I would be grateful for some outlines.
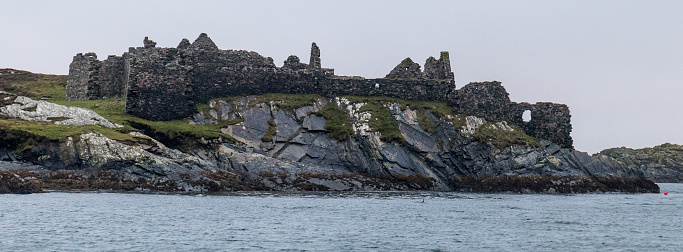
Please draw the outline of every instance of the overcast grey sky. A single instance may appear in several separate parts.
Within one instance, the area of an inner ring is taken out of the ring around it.
[[[235,49],[255,51],[274,58],[279,67],[288,55],[297,55],[306,62],[313,40],[321,47],[322,66],[334,68],[337,74],[383,77],[406,56],[423,65],[428,56],[437,56],[441,50],[449,50],[458,88],[470,82],[498,80],[502,82],[513,101],[526,102],[548,101],[567,104],[571,111],[576,149],[592,153],[611,147],[649,147],[667,142],[683,144],[683,100],[683,1],[545,1],[213,1],[0,1],[0,68],[13,68],[42,73],[66,74],[73,55],[80,52],[96,52],[101,60],[110,54],[120,55],[131,46],[142,46],[142,40],[146,35],[163,47],[175,47],[183,37],[192,41],[202,32],[206,32],[221,49]]]

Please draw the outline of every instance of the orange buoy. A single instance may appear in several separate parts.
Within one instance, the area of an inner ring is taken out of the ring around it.
[[[664,192],[664,195],[668,195],[668,192]]]

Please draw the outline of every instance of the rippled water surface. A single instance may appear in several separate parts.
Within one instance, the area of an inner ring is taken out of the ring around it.
[[[98,193],[51,193],[24,195],[0,195],[0,251],[229,251],[242,250],[265,251],[443,251],[465,250],[514,251],[587,250],[594,251],[625,250],[680,251],[683,247],[683,184],[659,184],[663,192],[668,191],[669,195],[655,194],[524,195],[421,192],[335,193],[240,193],[225,195],[177,195]]]

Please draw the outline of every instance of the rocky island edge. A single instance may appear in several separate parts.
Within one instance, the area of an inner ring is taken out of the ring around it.
[[[75,55],[69,76],[42,75],[11,69],[0,70],[0,178],[0,192],[24,193],[52,190],[204,191],[214,192],[240,190],[443,190],[490,192],[582,193],[587,192],[658,192],[659,188],[651,181],[653,172],[615,159],[613,155],[590,155],[572,149],[569,109],[564,104],[511,102],[500,82],[469,83],[456,91],[447,51],[438,58],[428,58],[424,70],[408,57],[384,78],[372,79],[334,75],[334,70],[320,67],[320,48],[312,44],[310,64],[300,63],[297,56],[290,56],[280,68],[269,59],[252,52],[218,49],[204,33],[193,44],[184,39],[177,48],[157,48],[154,42],[145,38],[144,47],[130,48],[128,52],[100,62],[93,53]],[[531,111],[532,120],[522,120],[522,112]]]

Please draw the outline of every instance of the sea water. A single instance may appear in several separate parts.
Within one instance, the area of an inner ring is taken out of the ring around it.
[[[47,193],[24,195],[0,195],[0,251],[465,251],[683,251],[683,184],[660,184],[661,194],[577,194],[565,195],[426,192],[252,193],[234,193],[219,195],[200,195],[107,193]]]

